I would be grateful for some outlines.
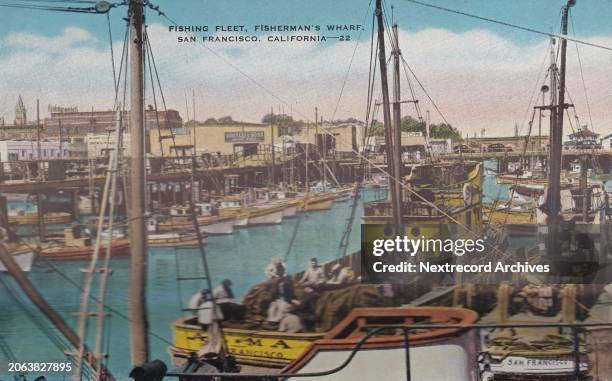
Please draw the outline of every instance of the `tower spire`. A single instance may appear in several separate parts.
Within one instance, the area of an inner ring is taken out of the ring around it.
[[[27,122],[27,115],[25,106],[22,99],[21,95],[19,95],[18,98],[17,103],[15,107],[15,117],[14,124],[17,125],[25,125]]]

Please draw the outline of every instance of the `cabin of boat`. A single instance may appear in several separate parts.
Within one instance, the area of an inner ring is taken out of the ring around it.
[[[15,223],[21,225],[30,225],[37,224],[39,219],[37,211],[31,211],[27,212],[21,211],[15,214],[9,212],[8,219],[9,223]],[[66,212],[51,212],[44,214],[43,220],[45,224],[59,224],[66,223],[70,222],[71,218],[71,214]]]
[[[92,241],[92,237],[87,233],[82,225],[76,225],[64,229],[64,237],[62,245],[43,248],[40,253],[41,257],[50,260],[66,260],[89,259],[94,251],[94,245]],[[113,239],[111,246],[112,256],[129,255],[129,239]],[[105,248],[107,244],[107,240],[102,240],[101,247]]]

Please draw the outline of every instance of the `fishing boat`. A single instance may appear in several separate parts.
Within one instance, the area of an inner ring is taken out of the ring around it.
[[[282,213],[283,218],[291,218],[296,216],[298,212],[299,206],[299,199],[295,199],[293,200],[289,200],[284,202],[285,206]]]
[[[16,213],[9,213],[8,218],[10,223],[15,223],[21,225],[31,225],[38,224],[38,211],[20,211]],[[71,220],[71,214],[66,212],[51,212],[49,213],[45,213],[43,218],[44,224],[60,224],[69,223]]]
[[[544,185],[524,184],[520,184],[512,185],[510,188],[511,191],[517,194],[534,199],[538,199],[539,197],[544,195],[545,187]]]
[[[15,262],[23,272],[30,272],[33,264],[38,256],[38,252],[34,249],[23,245],[17,246],[16,247],[9,245],[10,254]],[[7,270],[2,261],[0,261],[0,272],[6,272]]]
[[[234,227],[242,227],[258,225],[268,225],[281,223],[284,215],[284,210],[288,207],[285,203],[274,202],[265,200],[249,205],[245,197],[234,196],[232,197],[225,197],[218,202],[218,208],[219,216],[235,218]]]
[[[363,335],[360,324],[409,324],[417,321],[423,323],[472,324],[478,316],[474,311],[458,308],[427,308],[421,307],[401,308],[357,308],[352,310],[350,314],[328,332],[285,333],[272,330],[224,327],[224,335],[231,353],[239,363],[276,368],[286,366],[282,373],[301,373],[309,363],[311,367],[316,362],[328,369],[340,363],[336,357],[329,359],[336,362],[321,364],[322,358],[314,359],[329,350],[338,351],[339,357],[346,358],[350,351]],[[207,332],[190,318],[184,318],[174,323],[174,345],[169,349],[175,363],[179,364],[184,362],[192,352],[197,352],[207,337]],[[441,342],[454,337],[461,329],[437,329],[433,328],[431,332],[410,335],[411,349],[414,344]],[[366,349],[403,348],[404,341],[402,335],[392,335],[384,338],[376,337],[371,339],[365,347]],[[447,342],[451,347],[455,342]],[[465,348],[469,354],[470,347]],[[472,337],[470,343],[475,343]]]
[[[483,171],[481,163],[466,161],[458,164],[453,163],[415,164],[410,166],[405,171],[411,174],[404,178],[404,182],[411,190],[411,194],[406,194],[403,203],[403,222],[405,233],[408,237],[442,238],[447,237],[452,233],[448,224],[462,224],[477,229],[482,221],[481,189],[482,185]],[[384,199],[364,203],[364,213],[362,221],[373,229],[371,234],[388,235],[384,233],[392,221],[392,205],[388,200]],[[457,230],[457,235],[465,235],[466,229]]]
[[[65,228],[63,232],[64,236],[63,240],[58,240],[55,245],[49,245],[41,249],[40,254],[41,258],[48,260],[76,260],[89,259],[93,253],[95,246],[91,237],[81,225]],[[130,243],[128,239],[123,238],[121,239],[112,239],[111,250],[113,256],[120,256],[129,255]],[[103,241],[101,245],[101,250],[106,250],[107,243]]]
[[[337,367],[348,358],[367,333],[367,329],[381,328],[387,325],[399,325],[408,327],[417,322],[421,325],[431,324],[431,329],[414,330],[405,337],[402,330],[398,329],[383,330],[363,342],[360,349],[346,366],[332,374],[313,378],[319,380],[375,380],[381,378],[381,367],[372,365],[383,362],[394,365],[385,368],[383,379],[404,379],[409,372],[411,379],[418,380],[477,380],[476,370],[470,364],[476,363],[477,346],[474,333],[461,327],[453,328],[435,328],[436,324],[449,324],[466,325],[473,324],[479,316],[474,311],[461,308],[435,307],[408,307],[404,308],[356,308],[341,322],[322,338],[317,340],[300,356],[280,372],[287,375],[323,372]],[[407,370],[407,357],[410,365]]]
[[[283,216],[283,212],[287,207],[284,205],[276,205],[273,203],[271,204],[255,205],[248,209],[249,217],[249,225],[265,225],[278,224],[282,222]]]
[[[531,380],[573,380],[576,372],[576,359],[578,359],[578,371],[580,379],[585,379],[589,367],[583,341],[577,346],[580,354],[576,355],[572,337],[568,334],[559,334],[559,328],[552,327],[550,328],[540,328],[536,334],[533,329],[525,329],[515,328],[515,334],[511,336],[504,332],[492,335],[486,348],[488,357],[487,359],[488,367],[495,380],[514,380],[518,379]]]
[[[249,220],[249,214],[242,206],[242,201],[241,197],[237,196],[227,196],[218,201],[218,207],[219,215],[223,217],[234,217],[235,219],[233,225],[236,228],[243,228],[248,226]]]
[[[327,210],[331,209],[334,200],[336,196],[334,194],[330,193],[314,194],[310,193],[303,198],[300,202],[298,212],[307,212]]]
[[[209,235],[228,235],[233,233],[233,228],[235,216],[224,217],[213,214],[213,205],[210,203],[198,203],[196,212],[200,231]],[[193,224],[190,212],[190,208],[185,206],[175,206],[170,209],[170,216],[164,221],[160,221],[158,227],[159,231],[174,231],[177,229],[193,229]]]
[[[147,242],[150,247],[194,247],[200,245],[197,236],[193,230],[174,232],[160,232],[158,229],[158,221],[154,218],[147,219]]]
[[[541,172],[539,173],[535,173],[532,171],[526,170],[518,173],[513,173],[497,174],[495,177],[497,184],[515,184],[519,181],[521,184],[538,185],[543,185],[547,184],[548,180],[545,173]]]
[[[290,218],[295,217],[299,210],[300,206],[300,202],[303,195],[297,192],[292,191],[280,190],[270,191],[272,201],[273,200],[278,204],[285,205],[285,209],[283,211],[283,218]]]

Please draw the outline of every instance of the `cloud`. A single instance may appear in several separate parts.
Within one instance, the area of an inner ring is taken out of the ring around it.
[[[231,115],[236,119],[258,121],[264,113],[284,102],[284,111],[300,118],[313,118],[315,105],[326,119],[335,114],[336,119],[351,116],[364,118],[369,64],[370,41],[352,42],[269,43],[265,34],[258,43],[177,43],[178,35],[159,24],[151,24],[148,29],[168,106],[184,113],[185,95],[195,89],[198,120],[213,116]],[[525,126],[531,114],[528,105],[533,93],[541,86],[547,63],[549,41],[545,40],[527,45],[517,45],[511,38],[480,29],[457,33],[442,29],[427,28],[414,33],[399,30],[401,53],[448,120],[463,131],[472,132],[486,128],[489,135],[513,133],[514,123]],[[0,44],[6,47],[0,57],[0,87],[10,90],[0,95],[0,112],[11,120],[17,94],[22,94],[30,107],[38,96],[42,104],[55,103],[82,107],[111,108],[113,99],[112,75],[109,50],[102,41],[84,29],[69,27],[57,36],[50,37],[33,34],[11,34],[0,40]],[[612,54],[604,50],[581,46],[580,53],[594,124],[597,129],[609,131],[612,127],[605,124],[612,118],[611,100],[612,76],[604,69],[612,63]],[[568,43],[568,88],[583,122],[588,121],[584,92],[574,43]],[[442,120],[419,87],[413,83],[423,111],[430,110],[433,122]],[[612,46],[612,36],[591,37],[592,42]],[[353,51],[355,57],[339,103],[338,99]],[[408,82],[402,83],[403,98],[409,98]],[[414,110],[405,104],[403,114],[414,114]],[[118,42],[114,48],[117,56],[122,49]],[[153,102],[149,92],[146,103]]]

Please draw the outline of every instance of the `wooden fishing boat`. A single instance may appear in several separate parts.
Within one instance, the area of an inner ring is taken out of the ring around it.
[[[273,330],[240,328],[231,328],[224,325],[223,333],[230,351],[239,363],[271,367],[282,367],[299,357],[314,341],[323,337],[324,333],[284,333]],[[207,331],[197,323],[196,317],[183,317],[173,322],[173,345],[168,349],[175,364],[180,364],[187,360],[192,352],[197,352],[208,337]]]
[[[175,233],[169,232],[167,233],[149,233],[147,239],[148,245],[152,247],[175,247],[179,246],[184,247],[197,247],[199,244],[196,233]]]
[[[236,196],[228,196],[218,201],[218,208],[219,216],[224,217],[231,217],[235,218],[234,222],[233,224],[234,228],[244,228],[248,226],[249,218],[249,213],[242,206],[242,201],[240,197]]]
[[[299,209],[300,205],[300,200],[298,199],[292,199],[294,200],[289,200],[284,202],[285,207],[283,210],[282,214],[283,218],[290,218],[295,217]]]
[[[523,184],[518,184],[511,186],[510,190],[518,194],[535,199],[539,198],[540,196],[544,195],[545,185]]]
[[[298,212],[299,212],[301,199],[305,196],[304,195],[294,191],[280,190],[270,191],[270,199],[275,202],[279,205],[285,205],[285,209],[283,211],[283,218],[290,218],[295,217]]]
[[[517,183],[533,185],[544,185],[548,183],[548,179],[545,173],[542,172],[524,171],[521,173],[509,173],[497,174],[495,177],[497,184],[515,184]]]
[[[35,211],[29,211],[27,212],[21,211],[16,214],[9,214],[8,218],[10,223],[15,223],[21,225],[29,225],[38,224],[38,213]],[[44,224],[60,224],[69,223],[71,220],[71,214],[66,212],[52,212],[44,214]]]
[[[234,230],[233,226],[234,226],[235,217],[230,217],[226,218],[218,216],[200,216],[197,218],[201,233],[202,232],[211,235],[228,235],[232,234]]]
[[[147,220],[147,242],[150,247],[175,247],[179,246],[184,247],[193,247],[198,246],[199,242],[194,230],[190,229],[185,231],[173,232],[160,232],[158,229],[158,223],[157,218],[152,217]]]
[[[237,197],[232,197],[223,199],[219,203],[219,215],[225,217],[231,217],[235,218],[234,223],[234,227],[244,227],[258,225],[268,225],[281,223],[284,216],[284,212],[290,205],[286,202],[262,202],[258,204],[254,204],[249,207],[243,206],[243,202]]]
[[[331,209],[335,195],[331,193],[323,193],[319,194],[308,194],[300,201],[300,205],[298,211],[303,212],[319,211],[323,210],[327,210]]]
[[[249,217],[248,221],[249,225],[265,225],[278,224],[282,222],[283,212],[287,207],[283,204],[279,205],[272,203],[270,204],[256,205],[248,209]]]
[[[8,248],[15,262],[23,272],[30,272],[33,264],[38,256],[38,252],[34,249],[23,245],[16,246],[8,245]],[[0,263],[0,272],[8,271],[1,260]]]
[[[201,232],[211,235],[228,235],[233,233],[233,228],[235,217],[225,217],[212,215],[212,205],[209,203],[197,203],[199,214],[197,218]],[[164,221],[160,222],[158,226],[159,230],[165,232],[170,231],[193,229],[193,223],[191,219],[189,208],[184,206],[176,206],[171,209],[169,218]]]
[[[81,226],[75,226],[64,229],[64,240],[57,245],[50,245],[41,249],[40,256],[47,260],[77,260],[90,259],[95,247],[92,238],[84,230]],[[120,256],[129,255],[130,244],[128,239],[113,239],[111,246],[112,256]],[[106,250],[107,241],[103,239],[100,250]]]
[[[446,238],[451,236],[473,238],[474,232],[482,225],[482,185],[483,171],[481,163],[466,161],[458,164],[454,163],[414,164],[405,170],[410,174],[403,179],[405,184],[409,184],[412,192],[406,193],[403,205],[403,222],[406,236],[410,238]],[[392,204],[386,199],[364,203],[364,214],[362,218],[363,223],[369,226],[368,233],[378,237],[389,235],[385,233],[392,222]],[[462,229],[455,229],[453,226],[458,224],[471,227],[472,232]]]
[[[369,325],[376,327],[388,325],[432,324],[431,330],[420,329],[409,333],[408,338],[409,347],[410,369],[406,368],[406,340],[402,330],[396,329],[385,330],[365,341],[353,359],[343,368],[332,374],[315,378],[325,380],[377,380],[381,378],[381,368],[372,364],[394,364],[385,368],[383,379],[405,379],[408,370],[413,380],[476,380],[476,374],[472,364],[476,363],[477,349],[474,332],[463,328],[436,328],[435,324],[448,324],[469,325],[474,323],[478,317],[475,311],[461,308],[439,307],[409,307],[405,308],[356,308],[341,322],[322,338],[317,340],[301,355],[280,372],[286,376],[303,373],[322,372],[337,367],[347,359],[366,333],[365,328]]]

